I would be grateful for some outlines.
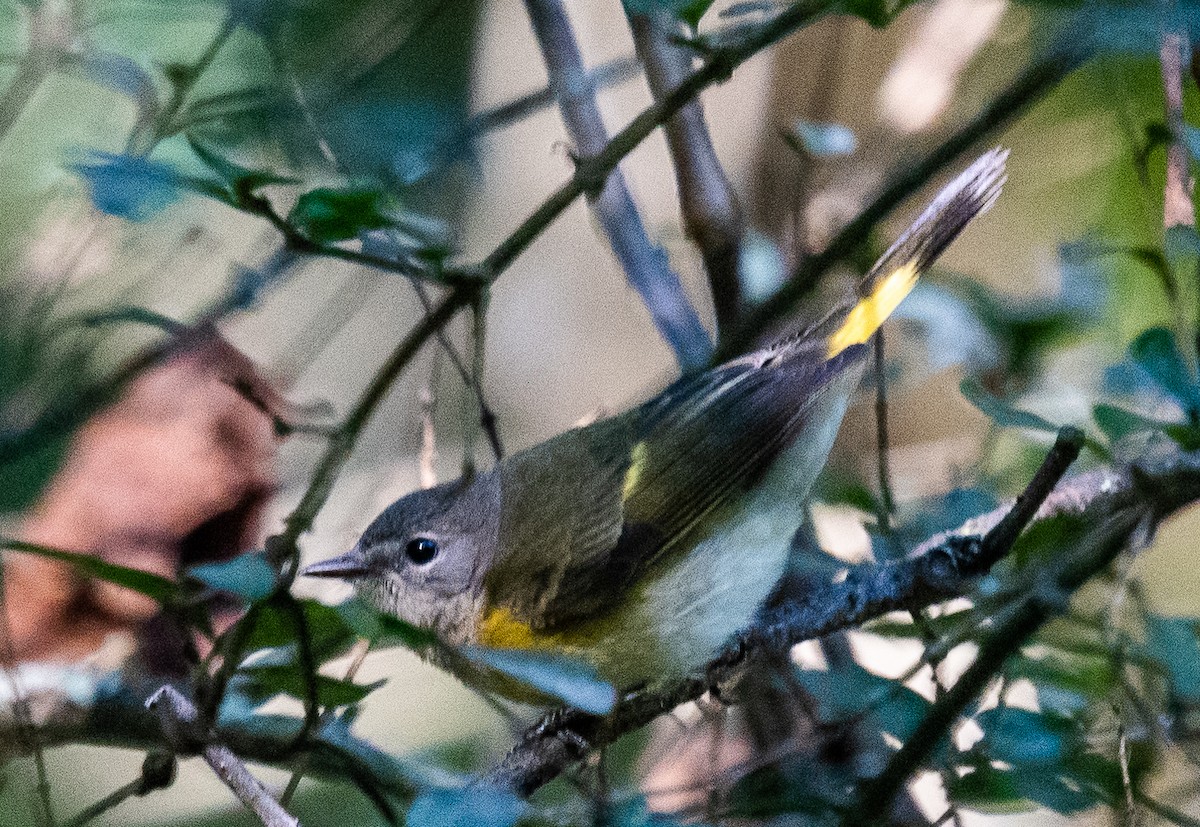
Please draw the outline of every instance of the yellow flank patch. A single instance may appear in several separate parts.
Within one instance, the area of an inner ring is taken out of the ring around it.
[[[852,308],[842,325],[829,339],[827,358],[832,358],[852,345],[866,343],[915,286],[919,273],[915,262],[909,262],[899,267],[881,279],[870,295],[864,297]]]
[[[500,607],[487,610],[480,625],[478,637],[478,643],[489,647],[528,650],[547,645],[552,637],[537,634],[529,624],[517,619],[509,608]]]
[[[624,479],[622,495],[622,500],[628,500],[637,487],[641,471],[645,461],[646,448],[644,442],[637,442],[632,451],[630,465],[626,472]]]

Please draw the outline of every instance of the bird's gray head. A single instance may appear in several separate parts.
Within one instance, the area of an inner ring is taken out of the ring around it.
[[[488,473],[468,481],[462,480],[409,494],[390,505],[368,527],[354,549],[347,554],[305,568],[305,575],[335,577],[353,581],[361,595],[382,611],[438,633],[448,644],[472,641],[483,593],[483,581],[493,560],[498,541],[499,489],[496,473]]]

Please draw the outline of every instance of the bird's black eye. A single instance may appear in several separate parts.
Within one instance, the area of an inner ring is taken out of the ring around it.
[[[438,554],[438,545],[434,540],[422,537],[411,539],[407,544],[405,550],[405,554],[413,563],[420,564],[426,564],[433,560]]]

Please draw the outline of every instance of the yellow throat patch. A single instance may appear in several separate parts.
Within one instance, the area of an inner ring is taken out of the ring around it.
[[[480,624],[478,632],[478,642],[488,647],[525,650],[543,647],[553,642],[553,636],[538,635],[530,625],[516,618],[509,608],[500,607],[487,610]]]

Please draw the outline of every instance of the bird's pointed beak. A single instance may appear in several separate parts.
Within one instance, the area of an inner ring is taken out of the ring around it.
[[[346,554],[310,565],[303,569],[302,575],[309,576],[350,579],[368,574],[370,570],[367,559],[357,546],[356,548]]]

